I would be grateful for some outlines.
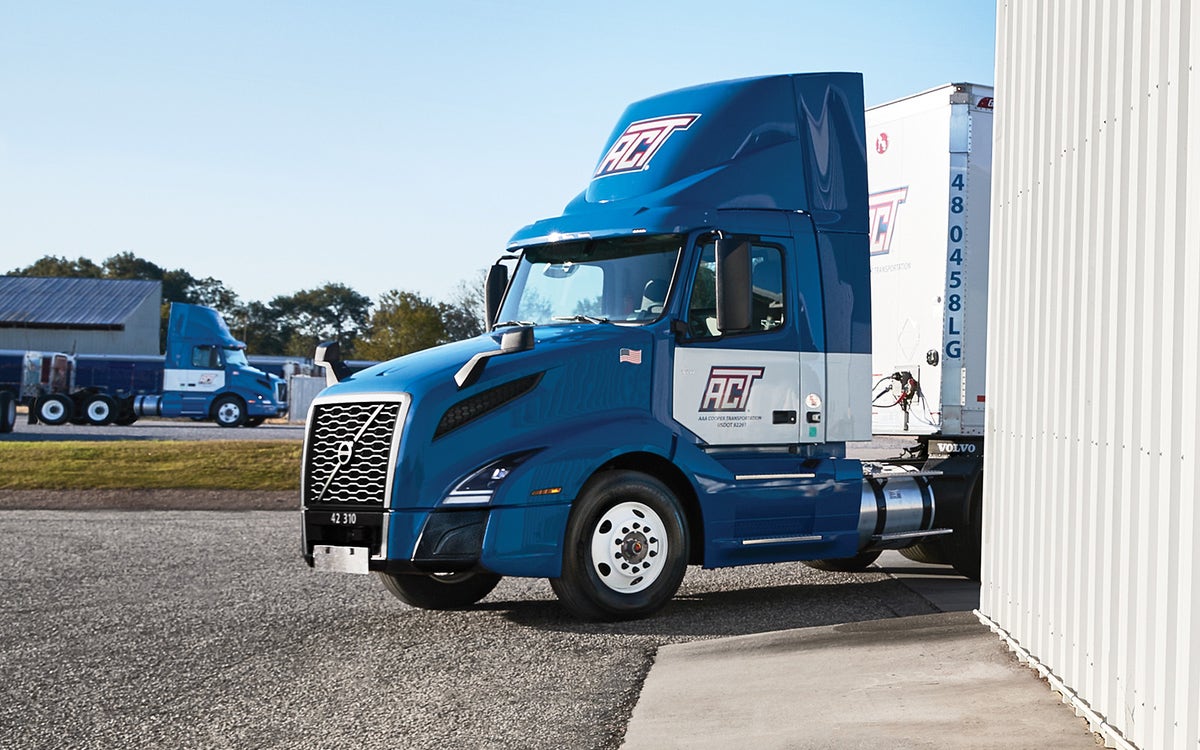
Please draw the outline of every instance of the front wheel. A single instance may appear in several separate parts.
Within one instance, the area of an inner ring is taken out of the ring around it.
[[[588,620],[622,620],[644,617],[658,610],[674,596],[685,574],[688,557],[687,521],[678,501],[667,486],[651,476],[632,471],[610,471],[588,481],[576,502],[569,518],[561,577],[549,580],[553,589],[566,608],[577,617]]]
[[[245,423],[247,417],[245,404],[238,396],[227,395],[219,398],[214,402],[212,409],[212,417],[220,427],[238,427]]]
[[[382,572],[375,573],[388,591],[406,604],[424,609],[439,610],[460,609],[475,604],[492,591],[501,579],[500,575],[482,572],[469,571],[465,572],[438,574],[393,574]]]

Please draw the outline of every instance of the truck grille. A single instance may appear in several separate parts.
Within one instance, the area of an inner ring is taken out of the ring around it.
[[[339,402],[313,405],[304,470],[304,505],[309,506],[331,506],[379,507],[385,505],[390,466],[393,462],[392,452],[393,440],[402,409],[401,402]]]

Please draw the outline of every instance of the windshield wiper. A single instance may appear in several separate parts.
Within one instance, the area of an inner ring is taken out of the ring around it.
[[[611,322],[608,318],[590,316],[586,315],[576,315],[572,316],[554,316],[552,319],[556,321],[575,322],[585,322],[597,324],[602,324]]]
[[[504,326],[534,326],[535,323],[527,321],[505,321],[493,324],[492,328],[498,328]]]

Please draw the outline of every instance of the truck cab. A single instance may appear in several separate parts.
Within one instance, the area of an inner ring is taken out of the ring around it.
[[[20,374],[20,395],[29,408],[29,421],[57,425],[70,423],[98,425],[131,425],[139,416],[188,417],[198,420],[211,419],[222,427],[257,426],[270,417],[283,416],[287,410],[287,381],[249,365],[244,344],[233,337],[218,311],[206,306],[172,302],[168,326],[166,356],[81,354],[17,353],[23,359]]]
[[[220,314],[212,308],[184,303],[172,303],[168,327],[162,394],[156,407],[157,413],[168,416],[189,416],[203,419],[212,418],[218,425],[228,427],[243,425],[256,426],[269,417],[283,416],[287,406],[286,382],[281,378],[252,367],[245,356],[246,345],[233,337]]]
[[[546,577],[569,610],[586,619],[644,617],[672,598],[689,563],[712,567],[799,560],[860,570],[885,547],[911,544],[933,533],[933,494],[920,474],[892,468],[884,479],[846,455],[846,442],[871,439],[871,321],[862,84],[858,74],[833,73],[765,77],[710,84],[653,97],[630,106],[610,136],[588,186],[560,215],[518,230],[488,276],[490,333],[378,365],[331,386],[315,400],[309,418],[302,485],[305,559],[319,570],[378,574],[390,591],[409,604],[434,608],[461,607],[483,598],[503,575]]]

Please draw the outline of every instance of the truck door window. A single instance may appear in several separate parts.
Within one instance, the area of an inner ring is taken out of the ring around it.
[[[751,257],[753,293],[752,298],[752,329],[738,333],[749,333],[769,331],[784,325],[785,291],[781,250],[775,245],[752,245]],[[701,259],[694,278],[688,311],[688,327],[692,338],[715,338],[722,334],[716,327],[715,254],[715,244],[710,242],[702,246]]]
[[[201,345],[193,347],[192,360],[192,367],[200,369],[221,369],[220,357],[216,347],[208,345]]]

